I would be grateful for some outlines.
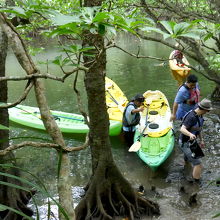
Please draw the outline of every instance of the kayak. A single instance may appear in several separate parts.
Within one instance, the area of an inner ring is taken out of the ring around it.
[[[153,171],[156,171],[159,166],[169,157],[173,150],[174,146],[174,137],[173,130],[169,130],[169,132],[163,136],[159,137],[146,137],[141,136],[140,140],[141,144],[141,148],[136,152],[140,159],[146,163]],[[136,141],[140,134],[139,131],[137,131],[134,138]]]
[[[12,121],[22,125],[42,130],[46,130],[40,116],[40,113],[39,108],[35,107],[21,105],[17,105],[17,106],[10,108],[9,109],[9,119]],[[89,129],[87,125],[85,124],[83,115],[77,114],[51,110],[51,113],[55,120],[62,133],[88,133]],[[117,121],[110,120],[109,135],[111,136],[115,136],[120,134],[122,126],[122,123]]]
[[[177,80],[179,86],[183,84],[187,76],[189,75],[191,68],[188,67],[189,63],[185,56],[183,54],[183,58],[182,60],[184,64],[183,63],[183,67],[181,64],[177,64],[177,63],[176,59],[173,58],[174,54],[175,51],[172,51],[169,57],[169,66],[171,70],[173,76],[175,80]],[[187,65],[184,65],[185,64]]]
[[[145,97],[145,105],[146,107],[144,111],[140,113],[141,117],[140,122],[137,126],[134,138],[134,143],[140,141],[139,148],[135,150],[140,159],[144,161],[152,170],[156,170],[169,156],[173,150],[174,146],[173,124],[170,120],[171,114],[170,106],[166,97],[161,91],[157,90],[153,91],[149,90],[142,95]]]
[[[168,101],[166,97],[162,92],[158,90],[153,91],[151,90],[147,90],[143,95],[145,98],[145,105],[146,107],[144,111],[140,113],[141,117],[140,122],[138,126],[138,130],[142,132],[145,127],[144,133],[142,134],[146,134],[151,137],[159,137],[164,135],[171,129],[173,125],[171,121],[170,120],[171,114],[171,110]],[[145,129],[146,122],[146,118],[148,123],[148,124],[146,128]]]
[[[125,95],[115,82],[110,79],[111,78],[105,77],[105,87],[106,99],[107,111],[109,115],[109,119],[112,120],[114,120],[122,122],[122,118],[124,109],[126,106],[128,102],[128,101]]]

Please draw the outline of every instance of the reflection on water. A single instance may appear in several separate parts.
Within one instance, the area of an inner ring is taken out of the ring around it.
[[[205,149],[206,156],[203,161],[203,184],[202,188],[193,190],[197,193],[197,205],[193,207],[189,207],[188,200],[191,194],[192,186],[185,184],[186,190],[184,194],[180,192],[181,181],[183,177],[183,170],[181,166],[178,152],[176,149],[168,159],[156,172],[152,172],[138,157],[135,153],[129,153],[124,144],[122,136],[115,137],[111,137],[112,150],[115,161],[121,171],[134,187],[137,188],[142,184],[145,188],[146,196],[156,201],[160,204],[162,215],[157,219],[211,219],[212,214],[216,213],[220,209],[219,198],[219,188],[215,185],[207,187],[210,180],[214,180],[220,176],[220,157],[219,130],[219,121],[218,116],[210,114],[206,121],[205,134],[206,143],[208,143],[207,149]],[[107,55],[107,75],[115,81],[124,92],[127,97],[131,98],[137,93],[141,93],[147,90],[161,90],[167,97],[171,105],[175,96],[177,88],[177,84],[173,79],[167,65],[160,65],[162,61],[142,59],[137,59],[115,49],[110,49]],[[46,149],[36,149],[27,147],[17,151],[16,155],[22,165],[30,170],[44,181],[47,188],[52,194],[56,194],[56,187],[54,183],[56,182],[57,166],[58,159],[55,151]],[[78,113],[75,95],[72,88],[72,77],[63,83],[49,80],[45,80],[46,90],[49,106],[54,110]],[[71,179],[73,186],[83,186],[88,182],[91,172],[91,160],[89,147],[79,152],[74,152],[70,154],[72,165],[72,172]],[[171,50],[166,47],[156,43],[140,41],[125,35],[123,38],[119,39],[120,46],[132,53],[138,53],[137,45],[140,45],[140,55],[160,57],[167,59]],[[45,132],[20,126],[15,124],[11,124],[11,136],[16,137],[20,136],[31,137],[34,141],[36,137],[44,139],[50,139]],[[22,92],[25,86],[25,82],[10,82],[9,102],[16,100]],[[8,61],[7,72],[11,74],[19,76],[24,74],[14,59],[10,54]],[[82,144],[85,138],[85,135],[63,135],[68,146],[77,146]],[[208,96],[212,91],[214,85],[201,76],[198,76],[203,97]],[[34,59],[43,61],[53,58],[58,55],[52,49]],[[81,74],[77,85],[82,94],[83,99],[86,107],[86,95],[83,83],[83,74]],[[22,104],[36,106],[33,90]],[[61,71],[52,65],[48,67],[50,73],[62,76]],[[44,201],[39,193],[38,197],[40,205]],[[41,67],[43,73],[47,70],[46,66]],[[175,130],[178,131],[178,124]],[[9,64],[13,62],[14,66]],[[152,192],[152,188],[156,190]]]

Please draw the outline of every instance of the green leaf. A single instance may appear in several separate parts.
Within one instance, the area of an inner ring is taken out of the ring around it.
[[[146,23],[143,21],[134,21],[130,23],[130,27],[135,28],[137,28],[142,25]]]
[[[148,18],[143,18],[146,20],[152,25],[155,25],[155,23],[153,19],[146,17]]]
[[[0,130],[9,130],[9,128],[5,126],[0,124]]]
[[[1,205],[0,206],[0,212],[8,210],[6,209],[8,208]]]
[[[94,14],[95,16],[96,7],[84,7],[82,11],[82,12],[81,16],[83,21],[87,24],[92,24],[93,22]]]
[[[163,35],[164,34],[166,33],[161,30],[161,29],[153,27],[145,27],[140,29],[143,31],[151,32],[151,31],[159,33]]]
[[[160,22],[170,34],[173,34],[173,29],[176,23],[171,21],[160,21]]]
[[[51,19],[53,23],[53,24],[58,25],[63,25],[71,23],[80,23],[81,21],[78,16],[71,16],[59,14],[57,14],[57,15],[51,18]]]
[[[183,23],[179,23],[174,26],[173,31],[175,35],[178,35],[183,33],[186,32],[190,25],[191,24],[189,24],[185,22],[181,22]]]
[[[62,55],[56,57],[55,58],[52,62],[52,63],[57,65],[62,66]]]
[[[189,33],[185,33],[178,36],[193,38],[192,39],[200,40],[201,39],[200,35],[199,35],[195,33],[191,33],[193,32]]]
[[[93,46],[90,46],[86,47],[82,47],[84,48],[80,49],[80,53],[81,52],[89,51],[95,49],[95,47]]]
[[[73,53],[76,54],[74,53],[79,53],[80,49],[81,49],[81,45],[65,45],[67,46],[63,46],[61,51],[64,52]]]
[[[173,36],[169,34],[168,34],[164,32],[163,31],[163,36],[164,40],[168,39],[169,38]]]
[[[114,19],[113,24],[118,25],[127,25],[127,24],[125,20],[122,16],[116,15],[114,15]]]
[[[212,216],[212,218],[216,218],[220,216],[220,213],[215,214],[217,215]]]
[[[22,190],[28,192],[30,192],[30,189],[17,185],[12,183],[1,181],[0,180],[0,185],[4,185],[10,187],[11,187]]]
[[[56,200],[52,197],[51,196],[47,191],[45,187],[39,178],[31,173],[29,171],[16,166],[14,166],[10,164],[0,164],[1,167],[6,168],[16,168],[27,173],[36,179],[39,183],[39,185],[33,183],[23,178],[19,177],[18,176],[6,173],[0,172],[0,175],[15,179],[20,181],[21,182],[31,186],[35,189],[36,189],[42,193],[46,196],[50,198],[58,207],[60,211],[61,211],[64,216],[66,220],[69,220],[69,218],[66,212],[65,211]],[[5,206],[1,204],[0,203],[0,208],[5,208],[10,210],[9,207]],[[16,212],[16,210],[11,210],[14,211]],[[30,218],[31,220],[33,219],[31,218]]]
[[[213,33],[207,33],[203,38],[204,41],[206,41],[213,37]]]
[[[93,23],[96,22],[102,22],[110,17],[108,12],[101,12],[97,13],[93,19]]]
[[[0,13],[1,12],[11,13],[23,18],[27,18],[27,16],[25,10],[23,8],[15,6],[16,7],[11,7],[10,9],[4,8],[0,9]]]
[[[1,204],[0,205],[0,210],[9,210],[18,214],[24,217],[29,220],[32,220],[32,218],[26,215],[22,212],[17,210],[5,205]]]
[[[101,24],[99,24],[98,27],[98,32],[100,35],[104,35],[105,33],[105,29],[106,31],[105,25]]]
[[[68,24],[60,26],[56,29],[54,29],[54,30],[50,32],[48,36],[51,37],[57,36],[58,35],[71,34],[76,35],[74,34],[79,34],[81,31],[80,27],[76,24],[78,23],[68,23]]]

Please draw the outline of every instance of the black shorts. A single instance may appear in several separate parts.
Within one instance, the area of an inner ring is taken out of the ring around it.
[[[194,166],[201,164],[201,159],[196,159],[192,157],[192,153],[189,146],[188,142],[185,142],[179,141],[179,146],[180,150],[184,153],[184,160],[189,162]]]

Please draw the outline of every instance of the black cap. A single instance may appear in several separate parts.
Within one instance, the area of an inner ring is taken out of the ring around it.
[[[142,94],[137,94],[136,96],[135,94],[134,100],[141,102],[144,102],[145,98]]]

